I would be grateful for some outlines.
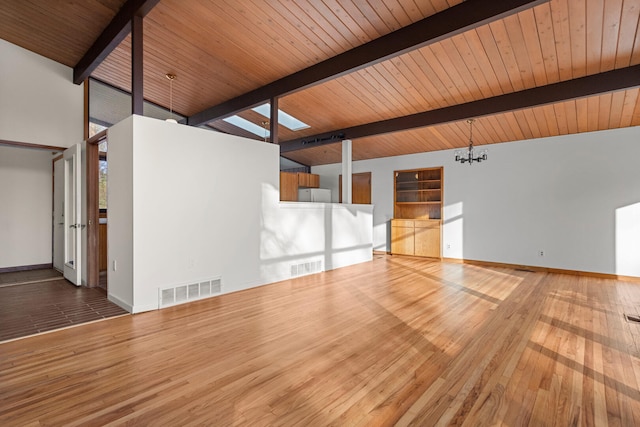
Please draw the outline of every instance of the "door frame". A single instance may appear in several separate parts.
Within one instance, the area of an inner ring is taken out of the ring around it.
[[[86,145],[86,160],[87,174],[86,178],[87,212],[87,287],[95,287],[99,286],[99,193],[98,189],[99,173],[99,144],[106,139],[107,134],[105,130],[88,139]]]

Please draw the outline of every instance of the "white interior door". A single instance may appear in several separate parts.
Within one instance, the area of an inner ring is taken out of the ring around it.
[[[83,224],[81,226],[81,148],[79,143],[64,151],[63,159],[64,192],[64,266],[63,274],[65,278],[77,286],[81,286],[81,252],[82,248],[81,241]]]
[[[64,224],[64,160],[61,158],[54,162],[54,180],[53,203],[53,267],[61,272],[64,270],[64,234],[65,229]]]

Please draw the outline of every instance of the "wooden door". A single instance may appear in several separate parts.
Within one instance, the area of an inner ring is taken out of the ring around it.
[[[364,173],[352,174],[352,204],[371,204],[371,172],[366,172]],[[342,174],[339,177],[339,202],[342,203]]]

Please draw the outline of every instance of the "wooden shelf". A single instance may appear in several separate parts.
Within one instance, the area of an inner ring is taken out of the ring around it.
[[[443,168],[436,168],[396,171],[394,175],[394,218],[391,222],[391,253],[396,254],[432,257],[440,257],[441,227],[443,190],[442,186],[443,178]]]

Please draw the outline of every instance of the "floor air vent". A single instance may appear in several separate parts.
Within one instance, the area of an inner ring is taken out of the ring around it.
[[[640,316],[638,315],[636,315],[624,314],[624,317],[627,322],[632,323],[636,323],[640,324]]]
[[[291,265],[291,277],[295,277],[300,276],[311,274],[323,271],[322,263],[321,259],[317,261],[305,262],[304,263],[296,264]]]
[[[168,288],[160,289],[159,296],[159,307],[161,308],[183,303],[206,298],[220,294],[222,290],[221,285],[221,277],[209,280]]]

